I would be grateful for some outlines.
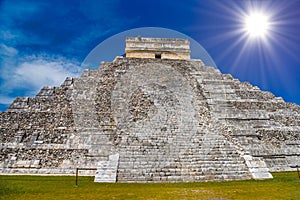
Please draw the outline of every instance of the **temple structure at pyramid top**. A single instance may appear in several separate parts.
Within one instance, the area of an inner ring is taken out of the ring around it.
[[[125,50],[127,58],[146,58],[169,59],[176,59],[185,60],[190,59],[190,44],[189,40],[185,39],[163,38],[155,38],[133,37],[127,37],[126,40],[126,46]]]
[[[281,98],[275,97],[272,93],[263,91],[249,83],[239,81],[228,74],[222,74],[218,69],[206,66],[200,59],[190,59],[189,41],[184,39],[150,38],[126,38],[126,57],[117,57],[113,62],[102,62],[97,70],[87,70],[78,78],[67,78],[60,87],[44,87],[34,98],[24,97],[17,97],[6,112],[0,112],[0,174],[75,174],[77,168],[85,169],[82,174],[95,175],[95,182],[185,182],[260,179],[272,178],[271,172],[293,170],[292,166],[300,165],[300,107],[292,103],[287,103]]]

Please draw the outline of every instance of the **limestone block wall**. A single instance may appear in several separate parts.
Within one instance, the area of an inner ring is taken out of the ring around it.
[[[89,151],[86,149],[79,149],[69,144],[70,139],[76,131],[74,125],[73,115],[70,101],[71,87],[73,83],[73,78],[67,78],[61,87],[45,87],[37,94],[35,98],[17,98],[10,106],[6,112],[0,113],[0,169],[1,173],[42,174],[66,174],[75,172],[74,170],[84,156]]]
[[[98,70],[87,70],[78,78],[69,78],[59,87],[44,87],[35,98],[17,98],[6,112],[0,113],[0,172],[6,174],[13,173],[50,174],[73,174],[76,167],[98,168],[98,174],[107,175],[103,166],[109,166],[112,155],[119,155],[113,166],[114,180],[122,182],[162,182],[228,180],[237,180],[261,177],[268,173],[267,167],[274,171],[282,171],[291,170],[290,165],[299,164],[300,152],[299,126],[300,122],[300,109],[298,105],[287,103],[268,92],[263,92],[248,83],[242,83],[236,79],[211,67],[204,66],[200,60],[181,60],[126,58],[117,58],[112,62],[102,63]],[[94,175],[96,171],[87,171],[82,173]],[[105,180],[98,176],[96,180]],[[258,163],[258,167],[254,169],[253,166]]]
[[[169,181],[167,182],[245,179],[252,178],[242,158],[238,153],[234,145],[227,141],[223,136],[213,132],[213,127],[209,109],[205,98],[202,93],[201,87],[194,78],[190,75],[191,71],[198,71],[198,66],[191,62],[149,59],[119,59],[112,64],[106,64],[101,67],[104,77],[100,79],[98,97],[96,101],[99,111],[107,110],[111,114],[108,121],[114,128],[109,137],[112,146],[111,155],[117,152],[119,156],[119,162],[117,180],[123,182],[148,182]],[[103,112],[100,112],[99,118],[103,118]],[[203,63],[198,61],[199,65]]]
[[[127,59],[128,58],[150,58],[173,59],[186,60],[190,59],[190,43],[189,41],[185,39],[153,38],[148,38],[138,37],[132,38],[128,37],[130,38],[126,38],[126,46],[125,50]]]
[[[207,68],[205,73],[195,74],[201,84],[204,88],[205,93],[209,101],[216,119],[223,124],[222,132],[226,136],[228,140],[234,142],[249,154],[266,162],[271,171],[291,171],[290,166],[300,164],[300,132],[299,121],[300,107],[292,103],[285,103],[282,98],[278,98],[269,92],[264,92],[248,83],[242,83],[230,75],[222,74],[217,70]]]

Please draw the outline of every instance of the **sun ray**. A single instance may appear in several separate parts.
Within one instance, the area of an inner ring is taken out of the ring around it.
[[[213,7],[215,8],[213,17],[225,23],[219,23],[216,28],[219,32],[205,40],[212,48],[220,53],[214,55],[216,62],[224,72],[230,73],[234,76],[238,76],[240,80],[249,81],[263,89],[273,92],[276,96],[281,96],[279,90],[283,89],[290,99],[295,95],[299,82],[296,77],[300,70],[291,67],[300,62],[300,58],[296,53],[300,51],[297,45],[300,41],[299,37],[300,33],[298,11],[289,9],[299,5],[292,1],[275,2],[271,1],[237,1],[229,0],[225,2],[223,1],[216,2]],[[253,28],[254,34],[247,30],[247,18],[253,15],[259,15],[255,18],[263,18],[263,20],[253,20],[253,24],[248,26]],[[215,23],[213,23],[207,28],[211,30]],[[259,27],[264,29],[261,31],[254,29]]]
[[[244,20],[245,20],[244,25],[245,30],[250,37],[263,37],[268,33],[270,26],[269,17],[266,15],[262,13],[251,13],[251,14],[247,16]]]

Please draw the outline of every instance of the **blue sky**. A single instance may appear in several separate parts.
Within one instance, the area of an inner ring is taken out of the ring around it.
[[[93,48],[106,39],[120,32],[130,29],[142,27],[161,27],[176,30],[189,36],[201,44],[211,56],[222,73],[230,73],[236,78],[250,83],[284,98],[285,101],[300,104],[300,54],[300,0],[257,1],[239,0],[211,0],[207,1],[197,0],[167,0],[163,1],[155,0],[148,1],[134,0],[91,0],[87,1],[79,0],[1,0],[0,5],[0,111],[4,111],[16,96],[27,96],[34,97],[41,87],[48,85],[58,86],[68,76],[78,76],[81,70],[80,66],[84,59]],[[244,25],[244,17],[255,11],[268,14],[271,27],[266,38],[251,38],[245,34]]]

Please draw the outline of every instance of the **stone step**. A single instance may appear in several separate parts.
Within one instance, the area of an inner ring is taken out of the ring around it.
[[[119,161],[119,154],[113,154],[115,155],[110,155],[108,160],[106,161],[99,161],[98,164],[96,174],[94,181],[95,182],[116,182],[117,180],[117,173]]]
[[[251,155],[246,155],[242,157],[245,159],[247,167],[248,167],[251,174],[254,180],[255,179],[269,179],[274,177],[269,173],[269,169],[264,161],[258,158],[250,156]]]

